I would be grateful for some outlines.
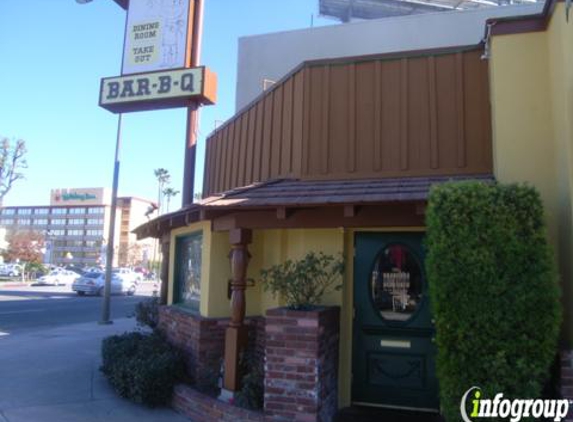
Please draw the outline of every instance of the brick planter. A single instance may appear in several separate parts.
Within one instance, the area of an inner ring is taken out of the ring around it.
[[[183,351],[187,364],[187,371],[196,387],[201,390],[209,390],[213,388],[214,379],[219,373],[224,353],[224,343],[225,329],[229,323],[229,318],[206,318],[176,306],[161,306],[159,310],[159,329],[166,337],[168,342]],[[264,360],[264,317],[250,317],[245,322],[249,327],[249,347],[254,348],[255,355]]]
[[[240,408],[200,393],[185,385],[176,385],[172,405],[175,410],[189,418],[194,422],[240,422],[245,421],[264,422],[264,415],[261,413]]]
[[[228,323],[228,319],[205,318],[175,306],[161,306],[159,312],[159,329],[166,337],[169,343],[183,351],[186,359],[188,373],[193,383],[200,389],[208,388],[214,384],[214,378],[219,373],[220,363],[223,355],[224,345],[224,330]]]
[[[264,405],[266,421],[321,422],[331,422],[338,411],[338,387],[337,380],[339,349],[339,307],[326,307],[311,311],[294,311],[281,308],[267,311],[265,328],[266,336],[265,395]]]

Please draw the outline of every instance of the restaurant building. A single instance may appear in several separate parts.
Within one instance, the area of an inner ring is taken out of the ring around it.
[[[565,3],[552,1],[527,6],[399,17],[246,38],[239,42],[237,113],[207,138],[202,200],[135,229],[139,237],[160,237],[164,255],[161,324],[169,339],[187,351],[190,375],[198,386],[224,361],[223,389],[232,393],[241,388],[237,362],[244,347],[252,347],[265,364],[264,414],[241,414],[242,420],[331,420],[338,409],[359,405],[439,411],[435,363],[434,331],[423,264],[424,217],[429,187],[450,180],[475,180],[530,183],[540,191],[545,206],[550,240],[556,252],[565,303],[571,302],[573,124],[573,51],[568,43],[573,38],[573,23],[566,21]],[[342,289],[326,296],[321,304],[330,306],[321,311],[296,313],[278,309],[283,303],[261,287],[260,270],[312,251],[344,256],[345,266]],[[177,387],[174,406],[199,420],[224,420],[212,415],[233,412],[185,387]],[[567,383],[571,370],[573,315],[566,305],[561,346],[564,397],[573,398],[573,387]],[[399,269],[400,278],[386,274],[388,266]],[[389,288],[376,289],[379,280]]]
[[[73,189],[52,189],[49,205],[27,206],[7,206],[0,209],[0,227],[5,228],[8,234],[20,231],[33,231],[42,233],[46,240],[44,263],[59,266],[73,265],[81,267],[88,266],[103,265],[105,260],[105,247],[109,229],[111,205],[111,190],[104,188],[75,188]],[[154,243],[150,240],[138,241],[131,231],[148,220],[145,214],[152,201],[131,197],[120,197],[118,201],[118,207],[116,215],[116,237],[114,243],[117,247],[114,256],[114,265],[125,266],[137,261],[141,262],[146,255],[150,259]]]

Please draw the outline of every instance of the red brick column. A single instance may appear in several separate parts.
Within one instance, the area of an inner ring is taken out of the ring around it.
[[[267,311],[265,330],[266,334],[265,353],[266,357],[265,370],[265,413],[267,421],[316,422],[328,422],[333,420],[338,408],[338,375],[339,339],[339,307],[328,307],[310,311],[294,311],[281,308]]]
[[[561,368],[560,392],[563,399],[573,400],[573,351],[569,350],[563,350],[560,352]],[[569,413],[565,419],[566,422],[573,422],[573,409],[570,409]]]

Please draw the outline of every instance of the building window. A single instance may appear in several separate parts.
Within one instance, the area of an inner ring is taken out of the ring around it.
[[[0,220],[0,224],[3,225],[10,225],[14,224],[14,220],[12,219],[8,219],[4,218]]]
[[[91,214],[103,214],[104,212],[104,208],[102,207],[92,207],[88,208],[88,213]]]
[[[92,219],[88,219],[87,222],[88,225],[103,225],[104,223],[103,219],[96,219],[90,218]]]
[[[21,225],[31,225],[31,219],[18,219],[18,224]]]
[[[52,225],[64,225],[66,224],[66,220],[64,219],[52,219],[51,222]]]
[[[86,235],[89,236],[102,236],[103,234],[103,230],[86,230]]]
[[[200,303],[201,281],[201,274],[202,244],[203,236],[201,232],[178,238],[176,242],[176,253],[175,292],[176,294],[175,301],[190,308],[198,311]]]
[[[84,214],[86,213],[86,209],[82,207],[78,208],[70,208],[69,210],[69,214],[76,214],[74,215],[80,214]]]
[[[68,230],[67,233],[68,236],[82,236],[84,235],[84,231],[82,230]]]
[[[34,225],[46,225],[48,224],[48,220],[46,219],[34,219],[33,222]]]
[[[49,231],[48,236],[51,238],[57,236],[61,236],[65,235],[65,231],[60,229],[54,229]]]
[[[67,214],[67,208],[53,208],[52,210],[52,214],[63,215],[63,214]]]
[[[47,208],[38,208],[34,210],[34,214],[39,215],[44,215],[49,213],[49,209]]]
[[[21,208],[23,209],[19,209],[18,212],[19,215],[30,215],[32,212],[33,211],[29,208]]]
[[[84,219],[71,219],[69,220],[68,221],[68,225],[82,225],[86,222],[85,221]]]
[[[15,213],[15,209],[6,209],[2,210],[2,215],[14,215]]]

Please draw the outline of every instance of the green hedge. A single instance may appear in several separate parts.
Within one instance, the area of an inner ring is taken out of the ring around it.
[[[552,253],[546,239],[542,203],[536,190],[530,186],[490,184],[475,182],[446,183],[431,190],[427,212],[427,254],[426,265],[433,311],[436,323],[437,365],[441,403],[446,420],[452,422],[460,420],[460,398],[472,385],[481,387],[484,398],[492,398],[495,393],[504,392],[504,397],[525,398],[539,397],[556,352],[561,313],[558,285]]]
[[[135,402],[145,404],[152,407],[168,404],[172,396],[174,385],[181,380],[185,373],[185,364],[179,353],[170,346],[159,333],[145,334],[138,332],[132,332],[119,335],[110,336],[104,339],[102,345],[102,354],[103,364],[101,369],[118,394]]]

